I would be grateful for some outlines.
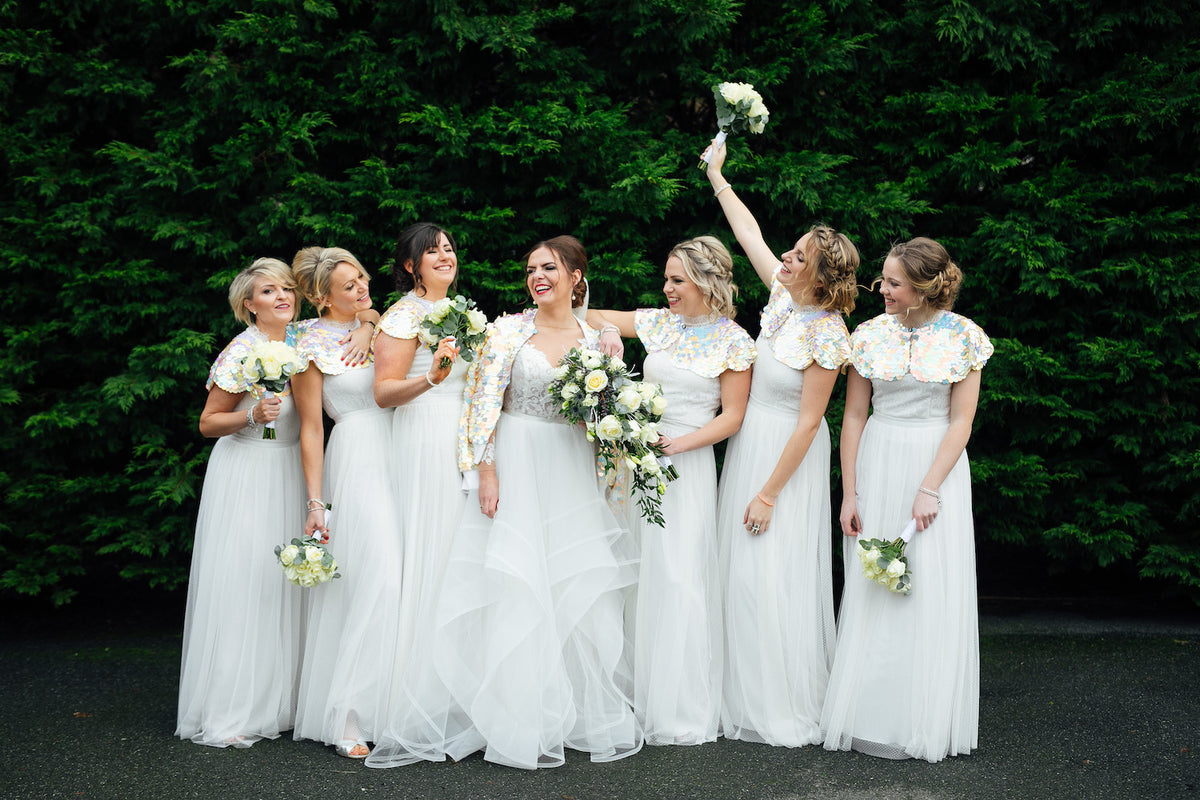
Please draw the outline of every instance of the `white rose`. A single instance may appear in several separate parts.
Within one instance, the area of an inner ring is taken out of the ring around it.
[[[321,581],[318,575],[311,571],[304,571],[299,575],[300,586],[310,588],[318,585]]]
[[[629,438],[632,439],[639,438],[642,431],[642,426],[634,419],[630,418],[625,421],[629,428]]]
[[[666,399],[661,395],[657,395],[651,400],[650,411],[656,416],[660,416],[665,412],[667,405]]]
[[[417,336],[422,343],[431,347],[436,346],[440,340],[439,336],[422,325],[418,330]]]
[[[660,438],[660,432],[656,424],[650,423],[642,425],[639,437],[642,442],[647,445],[652,444]]]
[[[288,566],[293,564],[299,553],[299,548],[295,545],[289,545],[280,552],[280,560],[283,565]]]
[[[300,570],[294,565],[290,565],[285,567],[283,571],[286,580],[295,585],[299,585],[300,575]]]
[[[888,566],[886,571],[889,576],[893,578],[897,578],[905,573],[906,569],[904,562],[898,559],[894,559]]]
[[[602,354],[597,351],[591,350],[583,350],[581,357],[581,363],[585,369],[594,370],[600,368],[604,363]]]
[[[477,309],[473,309],[467,312],[467,316],[469,323],[469,332],[473,334],[481,333],[485,330],[487,323],[487,316]]]
[[[623,370],[626,366],[625,362],[618,356],[614,355],[610,357],[610,365],[616,370]]]
[[[594,369],[584,378],[584,387],[590,393],[595,393],[601,391],[608,385],[609,381],[608,375],[602,370],[598,369]]]
[[[448,298],[443,298],[434,303],[427,318],[438,324],[444,321],[446,317],[449,313],[452,307],[452,301]]]
[[[621,390],[616,399],[619,409],[627,413],[631,413],[636,410],[640,406],[642,399],[639,393],[634,385],[628,385]]]
[[[310,564],[319,564],[325,555],[320,548],[310,545],[305,547],[305,560]]]
[[[556,380],[564,380],[570,373],[572,367],[568,364],[562,364],[554,369],[554,376]]]
[[[560,393],[561,397],[565,400],[569,400],[579,394],[580,388],[577,384],[571,383],[567,383],[562,389]]]
[[[596,431],[599,437],[604,441],[614,441],[620,439],[623,431],[621,423],[614,415],[607,415],[600,420],[596,426]]]
[[[599,399],[595,394],[589,394],[582,399],[581,405],[588,408],[592,408],[598,405]]]

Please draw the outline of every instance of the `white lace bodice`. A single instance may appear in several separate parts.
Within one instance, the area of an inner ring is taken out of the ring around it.
[[[920,381],[909,372],[895,380],[871,379],[873,413],[891,418],[919,421],[949,420],[950,395],[953,384]]]
[[[365,367],[352,369],[337,375],[324,375],[322,383],[322,403],[325,413],[336,423],[348,415],[360,411],[381,411],[374,401],[373,388],[375,369],[373,364]]]
[[[538,348],[527,342],[518,351],[513,363],[510,381],[504,395],[503,410],[554,421],[566,421],[559,415],[559,403],[547,390],[554,377],[554,367]]]
[[[772,348],[773,338],[760,335],[756,343],[758,357],[755,363],[750,394],[751,400],[782,413],[798,413],[800,409],[801,395],[803,384],[803,370],[795,369],[784,364],[775,358]]]
[[[706,378],[673,362],[673,348],[651,352],[644,361],[644,378],[646,382],[660,384],[668,404],[662,422],[665,430],[693,430],[703,426],[714,418],[720,406],[720,377]]]

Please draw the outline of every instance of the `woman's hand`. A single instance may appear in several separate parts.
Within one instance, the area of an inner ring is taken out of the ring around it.
[[[253,408],[252,412],[255,423],[262,425],[276,420],[281,412],[281,400],[272,394],[271,396],[262,398]]]
[[[766,532],[770,525],[773,514],[773,508],[756,496],[747,506],[744,516],[744,523],[747,530],[752,535],[759,535]]]
[[[495,469],[480,469],[479,474],[480,483],[479,488],[480,511],[489,518],[494,518],[498,507],[498,478]]]
[[[709,154],[710,158],[706,169],[706,174],[710,181],[713,185],[714,189],[725,183],[721,171],[726,159],[727,153],[727,149],[724,143],[718,146],[714,147],[716,140],[714,139],[706,149],[702,155]]]
[[[608,326],[601,330],[599,341],[599,350],[604,354],[621,358],[624,352],[624,345],[618,329],[614,326]]]
[[[912,519],[916,521],[916,531],[923,531],[933,524],[940,510],[939,502],[937,498],[918,490],[912,508]]]
[[[323,544],[329,543],[329,530],[324,526],[325,513],[325,508],[314,508],[309,510],[305,524],[304,532],[306,538],[315,538]]]
[[[656,442],[656,445],[661,448],[663,454],[668,456],[686,452],[685,448],[680,446],[670,437],[662,434]]]
[[[352,366],[356,366],[367,361],[370,351],[371,343],[375,329],[372,325],[362,324],[355,330],[347,334],[339,343],[345,346],[341,356],[343,363]]]
[[[858,536],[863,530],[862,522],[858,514],[856,504],[856,498],[852,496],[844,498],[839,518],[842,530],[844,536]]]
[[[459,354],[460,350],[456,345],[455,337],[445,337],[439,341],[438,346],[433,355],[433,362],[428,375],[432,382],[436,385],[440,385],[451,373],[453,365]],[[449,359],[448,365],[442,368],[443,359]]]

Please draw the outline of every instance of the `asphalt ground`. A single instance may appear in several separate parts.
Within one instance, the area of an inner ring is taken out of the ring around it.
[[[244,750],[207,748],[173,738],[181,626],[107,622],[47,628],[34,624],[0,631],[0,799],[289,798],[546,798],[550,800],[589,800],[593,798],[828,798],[832,800],[931,800],[935,798],[1020,798],[1026,800],[1069,798],[1200,798],[1200,615],[1189,613],[1129,619],[1109,614],[1101,617],[1036,603],[981,616],[981,713],[979,749],[932,765],[922,761],[889,761],[816,747],[790,749],[723,740],[698,747],[647,747],[632,758],[598,765],[571,751],[563,768],[529,772],[491,765],[475,755],[459,763],[424,764],[378,771],[335,755],[331,748],[281,737]]]

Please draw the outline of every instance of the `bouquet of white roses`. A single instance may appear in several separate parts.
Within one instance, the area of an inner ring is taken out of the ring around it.
[[[629,468],[642,516],[654,524],[664,525],[660,507],[667,483],[679,477],[677,471],[656,443],[660,436],[657,426],[667,405],[659,386],[635,380],[622,359],[587,348],[573,348],[563,358],[548,389],[551,395],[561,400],[560,412],[568,421],[585,424],[589,441],[599,441],[599,453],[605,472],[615,472],[622,466]]]
[[[460,355],[465,362],[472,362],[475,351],[484,343],[487,318],[477,307],[476,302],[457,294],[453,299],[446,297],[436,302],[420,324],[419,338],[434,352],[443,338],[452,337],[460,348]],[[449,357],[442,357],[439,367],[444,368],[451,364]]]
[[[248,355],[241,360],[243,376],[249,383],[263,387],[263,397],[270,397],[285,390],[291,376],[306,369],[308,362],[300,357],[294,348],[285,342],[262,340],[252,346]],[[275,422],[271,421],[264,426],[263,439],[276,439]]]
[[[751,84],[725,82],[713,87],[719,129],[714,147],[718,147],[726,140],[728,133],[739,133],[746,129],[755,134],[762,133],[769,118],[769,112],[762,100],[761,96]],[[705,155],[698,166],[703,169],[708,165],[712,152]]]
[[[336,560],[328,550],[315,538],[293,538],[289,544],[276,546],[273,551],[282,566],[285,578],[292,584],[309,588],[341,577]]]
[[[908,596],[911,592],[911,573],[904,550],[909,539],[915,531],[915,522],[910,522],[898,538],[892,541],[877,539],[858,540],[858,554],[863,570],[863,576],[886,588],[892,592]]]

